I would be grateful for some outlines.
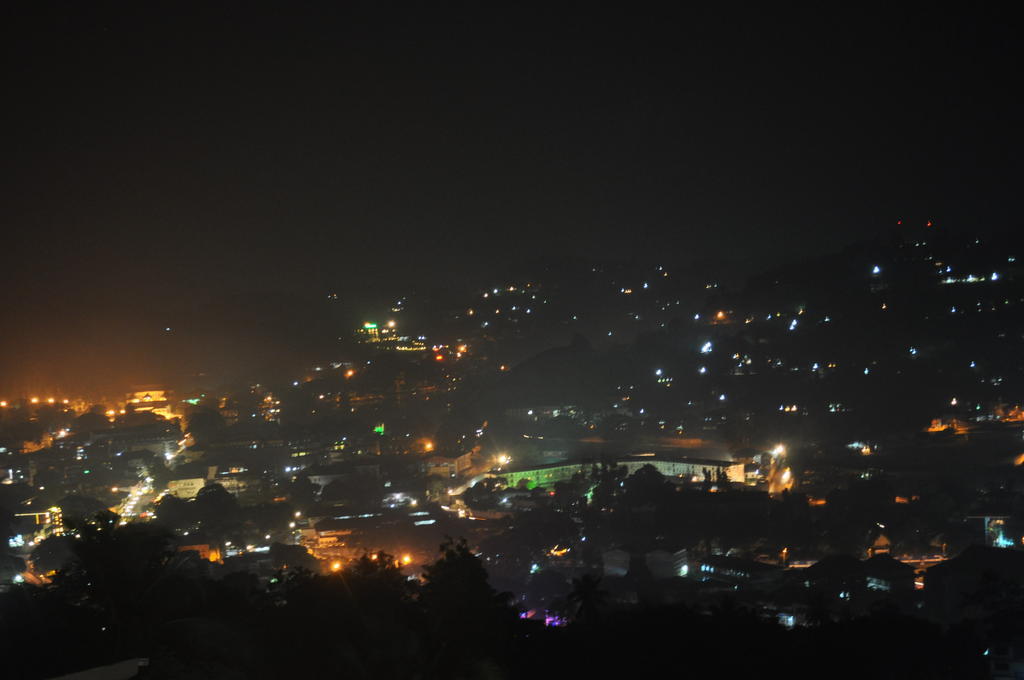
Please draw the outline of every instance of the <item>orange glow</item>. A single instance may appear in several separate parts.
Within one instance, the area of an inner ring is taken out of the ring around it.
[[[440,354],[436,354],[434,358],[435,358],[436,361],[443,361],[444,357]]]
[[[8,406],[8,402],[6,401],[0,401],[0,407],[6,407]]]
[[[52,397],[51,397],[47,399],[47,403],[50,404],[54,404],[56,400]]]
[[[1024,410],[1018,405],[1016,405],[1009,410],[1003,409],[997,409],[996,414],[1002,422],[1024,422]]]
[[[350,378],[354,376],[355,374],[355,370],[353,369],[348,369],[345,373],[345,378]]]
[[[907,497],[903,496],[896,496],[894,500],[895,504],[906,504],[909,502]]]
[[[39,398],[37,397],[32,397],[29,401],[33,404],[38,404],[39,402]]]
[[[1017,466],[1024,465],[1024,453],[1020,453],[1015,459],[1014,464]]]
[[[341,570],[342,566],[342,562],[340,560],[336,560],[331,563],[330,568],[332,572],[337,572]]]
[[[823,506],[827,504],[827,500],[824,498],[808,497],[808,506]]]
[[[411,555],[407,554],[402,557],[402,564],[407,565],[411,563],[412,559]]]
[[[716,313],[715,318],[718,320],[723,320],[726,318],[726,314],[724,311],[720,310]]]

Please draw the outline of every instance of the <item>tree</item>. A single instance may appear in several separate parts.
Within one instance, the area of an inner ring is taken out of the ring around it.
[[[163,417],[148,411],[132,411],[121,416],[117,419],[117,423],[122,426],[129,427],[138,427],[157,424],[166,421]]]
[[[186,530],[193,524],[195,515],[193,507],[190,503],[171,494],[165,494],[155,506],[157,521],[165,526],[176,531]]]
[[[61,509],[65,523],[83,522],[94,517],[98,513],[104,510],[106,506],[100,501],[96,499],[82,496],[77,494],[71,494],[59,500],[57,504]]]
[[[224,420],[218,411],[208,408],[197,408],[190,413],[187,418],[187,431],[197,443],[204,444],[212,440],[222,433],[226,427]]]
[[[0,582],[9,581],[17,574],[25,570],[26,566],[23,560],[10,551],[8,541],[15,533],[13,515],[4,506],[0,504]]]
[[[650,504],[662,504],[668,494],[672,492],[672,487],[662,474],[652,465],[648,464],[642,467],[623,481],[624,501],[630,507],[637,507]]]
[[[81,434],[109,429],[111,425],[109,420],[102,405],[93,405],[89,410],[84,413],[75,420],[73,428],[75,432]]]
[[[38,543],[30,555],[30,561],[34,572],[45,575],[63,569],[73,558],[72,546],[74,540],[68,536],[49,536]]]
[[[101,513],[91,520],[76,527],[80,539],[71,543],[74,559],[55,578],[55,585],[68,599],[87,603],[102,610],[113,633],[113,650],[120,655],[138,654],[146,649],[144,643],[152,633],[150,624],[160,613],[154,605],[157,585],[166,578],[174,556],[173,535],[162,527],[139,523],[117,526],[117,516],[112,513]]]
[[[591,477],[595,484],[591,496],[593,505],[598,508],[609,507],[613,505],[615,497],[620,489],[620,483],[624,480],[626,469],[623,467],[603,462],[599,467],[595,465],[591,472]]]
[[[515,611],[509,604],[509,593],[499,593],[490,586],[486,570],[481,562],[470,550],[464,539],[457,541],[449,538],[440,546],[441,556],[435,563],[425,566],[420,601],[429,622],[432,634],[438,643],[437,652],[426,675],[435,675],[440,667],[457,677],[465,673],[484,659],[501,659],[510,640],[512,628],[517,619]]]
[[[307,476],[300,476],[289,483],[288,490],[289,501],[301,509],[307,508],[315,502],[318,487],[310,481]]]
[[[319,569],[319,562],[305,547],[298,545],[288,545],[274,542],[270,547],[269,555],[274,568],[279,570],[284,569],[302,569],[316,573]]]
[[[236,499],[219,484],[213,483],[205,486],[198,492],[193,502],[196,521],[212,536],[218,539],[223,539],[226,533],[236,527],[238,521],[239,507]]]
[[[572,589],[567,598],[570,603],[575,607],[575,620],[584,623],[595,623],[600,620],[601,610],[605,604],[608,593],[600,588],[601,578],[590,574],[585,574],[581,577],[572,579]]]

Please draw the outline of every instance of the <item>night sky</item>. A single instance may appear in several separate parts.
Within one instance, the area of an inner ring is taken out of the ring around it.
[[[4,68],[0,355],[0,392],[40,389],[95,389],[167,375],[170,361],[235,368],[296,360],[332,331],[327,322],[306,317],[304,303],[336,290],[354,314],[409,288],[474,281],[476,276],[540,257],[732,258],[760,266],[832,250],[884,231],[900,218],[986,231],[1016,227],[1020,160],[1018,20],[985,6],[960,15],[849,6],[841,16],[732,5],[714,12],[628,4],[629,14],[601,13],[588,2],[552,8],[511,3],[422,4],[417,10],[399,3],[87,3],[9,2],[2,10]]]

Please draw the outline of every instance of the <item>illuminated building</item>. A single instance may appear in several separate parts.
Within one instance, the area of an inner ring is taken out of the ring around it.
[[[205,544],[181,545],[177,549],[178,552],[195,552],[202,560],[217,563],[222,561],[221,551],[218,547]]]
[[[371,322],[366,322],[360,328],[356,329],[357,340],[362,344],[372,345],[382,350],[422,352],[428,349],[422,339],[399,334],[396,322],[392,320],[382,325]]]
[[[169,420],[179,416],[174,412],[170,403],[170,395],[168,391],[160,388],[152,387],[144,387],[128,394],[126,400],[126,410],[130,412],[149,412]]]
[[[62,512],[62,508],[56,506],[48,508],[48,521],[51,533],[51,535],[58,536],[64,535],[64,529]]]
[[[167,486],[169,494],[181,499],[187,500],[195,498],[198,493],[206,484],[207,480],[204,478],[188,478],[169,481]]]
[[[619,459],[615,464],[626,469],[627,477],[646,465],[650,465],[664,476],[688,479],[705,479],[705,472],[710,472],[712,479],[717,479],[720,474],[724,474],[729,481],[742,483],[745,479],[744,464],[725,461],[681,458],[651,457],[630,457]],[[593,467],[593,463],[575,463],[546,465],[532,468],[509,471],[494,475],[504,478],[509,488],[515,488],[523,483],[530,489],[539,486],[547,488],[560,481],[570,481],[577,473],[589,474]]]
[[[427,458],[423,461],[423,468],[426,475],[436,475],[447,479],[459,476],[468,470],[472,468],[472,454],[468,452],[463,454],[449,455],[434,455]]]

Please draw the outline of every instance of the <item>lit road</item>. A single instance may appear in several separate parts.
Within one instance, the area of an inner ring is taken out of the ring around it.
[[[128,495],[122,502],[118,508],[118,514],[121,518],[121,524],[127,524],[128,522],[137,518],[141,509],[146,507],[151,501],[153,496],[152,477],[142,477],[139,482],[132,486]]]

